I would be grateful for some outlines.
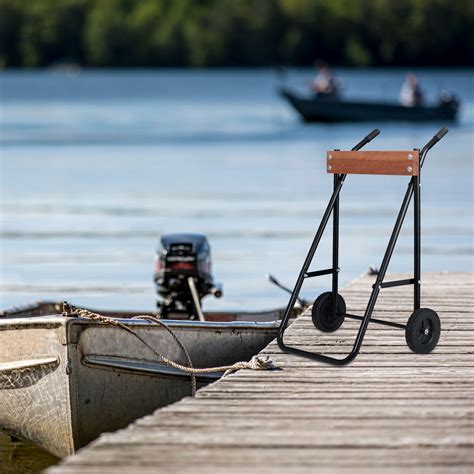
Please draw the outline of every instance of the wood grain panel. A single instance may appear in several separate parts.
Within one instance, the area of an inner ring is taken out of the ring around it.
[[[358,174],[400,175],[403,176],[417,176],[419,173],[419,151],[409,151],[327,151],[327,173]]]

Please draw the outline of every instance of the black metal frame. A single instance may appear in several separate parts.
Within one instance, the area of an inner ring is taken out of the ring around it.
[[[283,337],[288,325],[290,317],[305,279],[321,275],[332,274],[333,317],[336,317],[337,306],[339,263],[339,196],[347,174],[334,174],[334,184],[333,191],[295,285],[281,323],[277,339],[279,347],[286,352],[335,365],[344,365],[354,360],[360,350],[369,322],[405,329],[407,325],[371,318],[371,316],[381,289],[405,285],[414,285],[414,311],[420,308],[421,262],[421,233],[420,176],[413,176],[410,181],[378,273],[363,317],[346,313],[344,317],[360,320],[361,323],[352,350],[347,356],[341,359],[288,346],[283,342]],[[410,279],[384,282],[385,275],[412,197],[414,195],[414,277]],[[308,271],[331,214],[333,215],[333,239],[332,268],[318,271]],[[443,128],[424,146],[419,156],[419,175],[427,153],[448,131],[447,127]],[[358,151],[377,136],[381,132],[376,128],[351,150]]]

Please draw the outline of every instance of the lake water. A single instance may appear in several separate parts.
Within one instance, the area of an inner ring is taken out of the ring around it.
[[[155,299],[152,281],[153,259],[160,234],[183,231],[207,233],[212,247],[215,278],[224,283],[224,299],[206,299],[205,308],[252,309],[285,306],[288,296],[265,281],[265,273],[270,272],[289,285],[293,285],[331,191],[332,179],[325,171],[325,151],[336,148],[349,149],[376,126],[383,132],[367,149],[410,149],[422,146],[443,124],[380,124],[304,125],[276,92],[280,81],[273,70],[88,72],[72,75],[49,72],[0,72],[1,216],[1,308],[41,300],[68,300],[74,304],[106,308],[154,309]],[[472,70],[423,70],[416,71],[429,101],[434,101],[441,88],[454,90],[462,102],[459,122],[450,126],[450,133],[429,153],[423,173],[423,271],[467,271],[473,269],[473,183],[474,75]],[[366,271],[371,264],[379,265],[408,181],[402,177],[348,176],[341,198],[341,284]],[[336,70],[343,83],[346,97],[397,100],[405,70]],[[389,269],[393,271],[412,270],[412,222],[409,216]],[[296,89],[303,89],[313,73],[309,70],[289,71],[285,80]],[[329,232],[315,258],[315,269],[329,266],[331,242]],[[302,293],[312,299],[328,284],[328,279],[312,279]]]

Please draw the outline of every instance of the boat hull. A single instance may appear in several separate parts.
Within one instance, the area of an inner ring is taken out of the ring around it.
[[[66,318],[59,316],[28,318],[5,318],[0,320],[0,428],[13,436],[29,440],[58,457],[64,457],[98,437],[100,433],[119,429],[165,405],[175,402],[191,393],[190,375],[168,367],[132,335],[122,329],[79,318]],[[230,364],[242,360],[248,360],[270,342],[277,335],[278,323],[166,321],[186,347],[195,367],[204,367]],[[165,356],[187,366],[186,359],[169,333],[159,326],[142,320],[125,320],[121,321]],[[198,388],[216,379],[222,374],[197,376]]]
[[[68,354],[65,336],[65,326],[63,322],[50,320],[42,322],[31,322],[27,324],[20,322],[0,326],[0,428],[12,436],[28,440],[56,455],[61,457],[73,452],[70,394],[67,372]]]
[[[446,106],[436,107],[406,107],[395,104],[360,102],[344,101],[335,99],[323,98],[316,98],[312,99],[299,97],[299,96],[286,89],[282,89],[281,93],[300,115],[305,122],[369,122],[392,121],[425,122],[442,122],[455,120],[457,115],[457,107]]]

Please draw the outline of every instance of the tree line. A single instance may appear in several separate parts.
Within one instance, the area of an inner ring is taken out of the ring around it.
[[[31,68],[46,67],[63,62],[72,62],[89,67],[213,67],[308,66],[318,57],[334,65],[353,66],[474,66],[474,0],[0,0],[0,68]]]

